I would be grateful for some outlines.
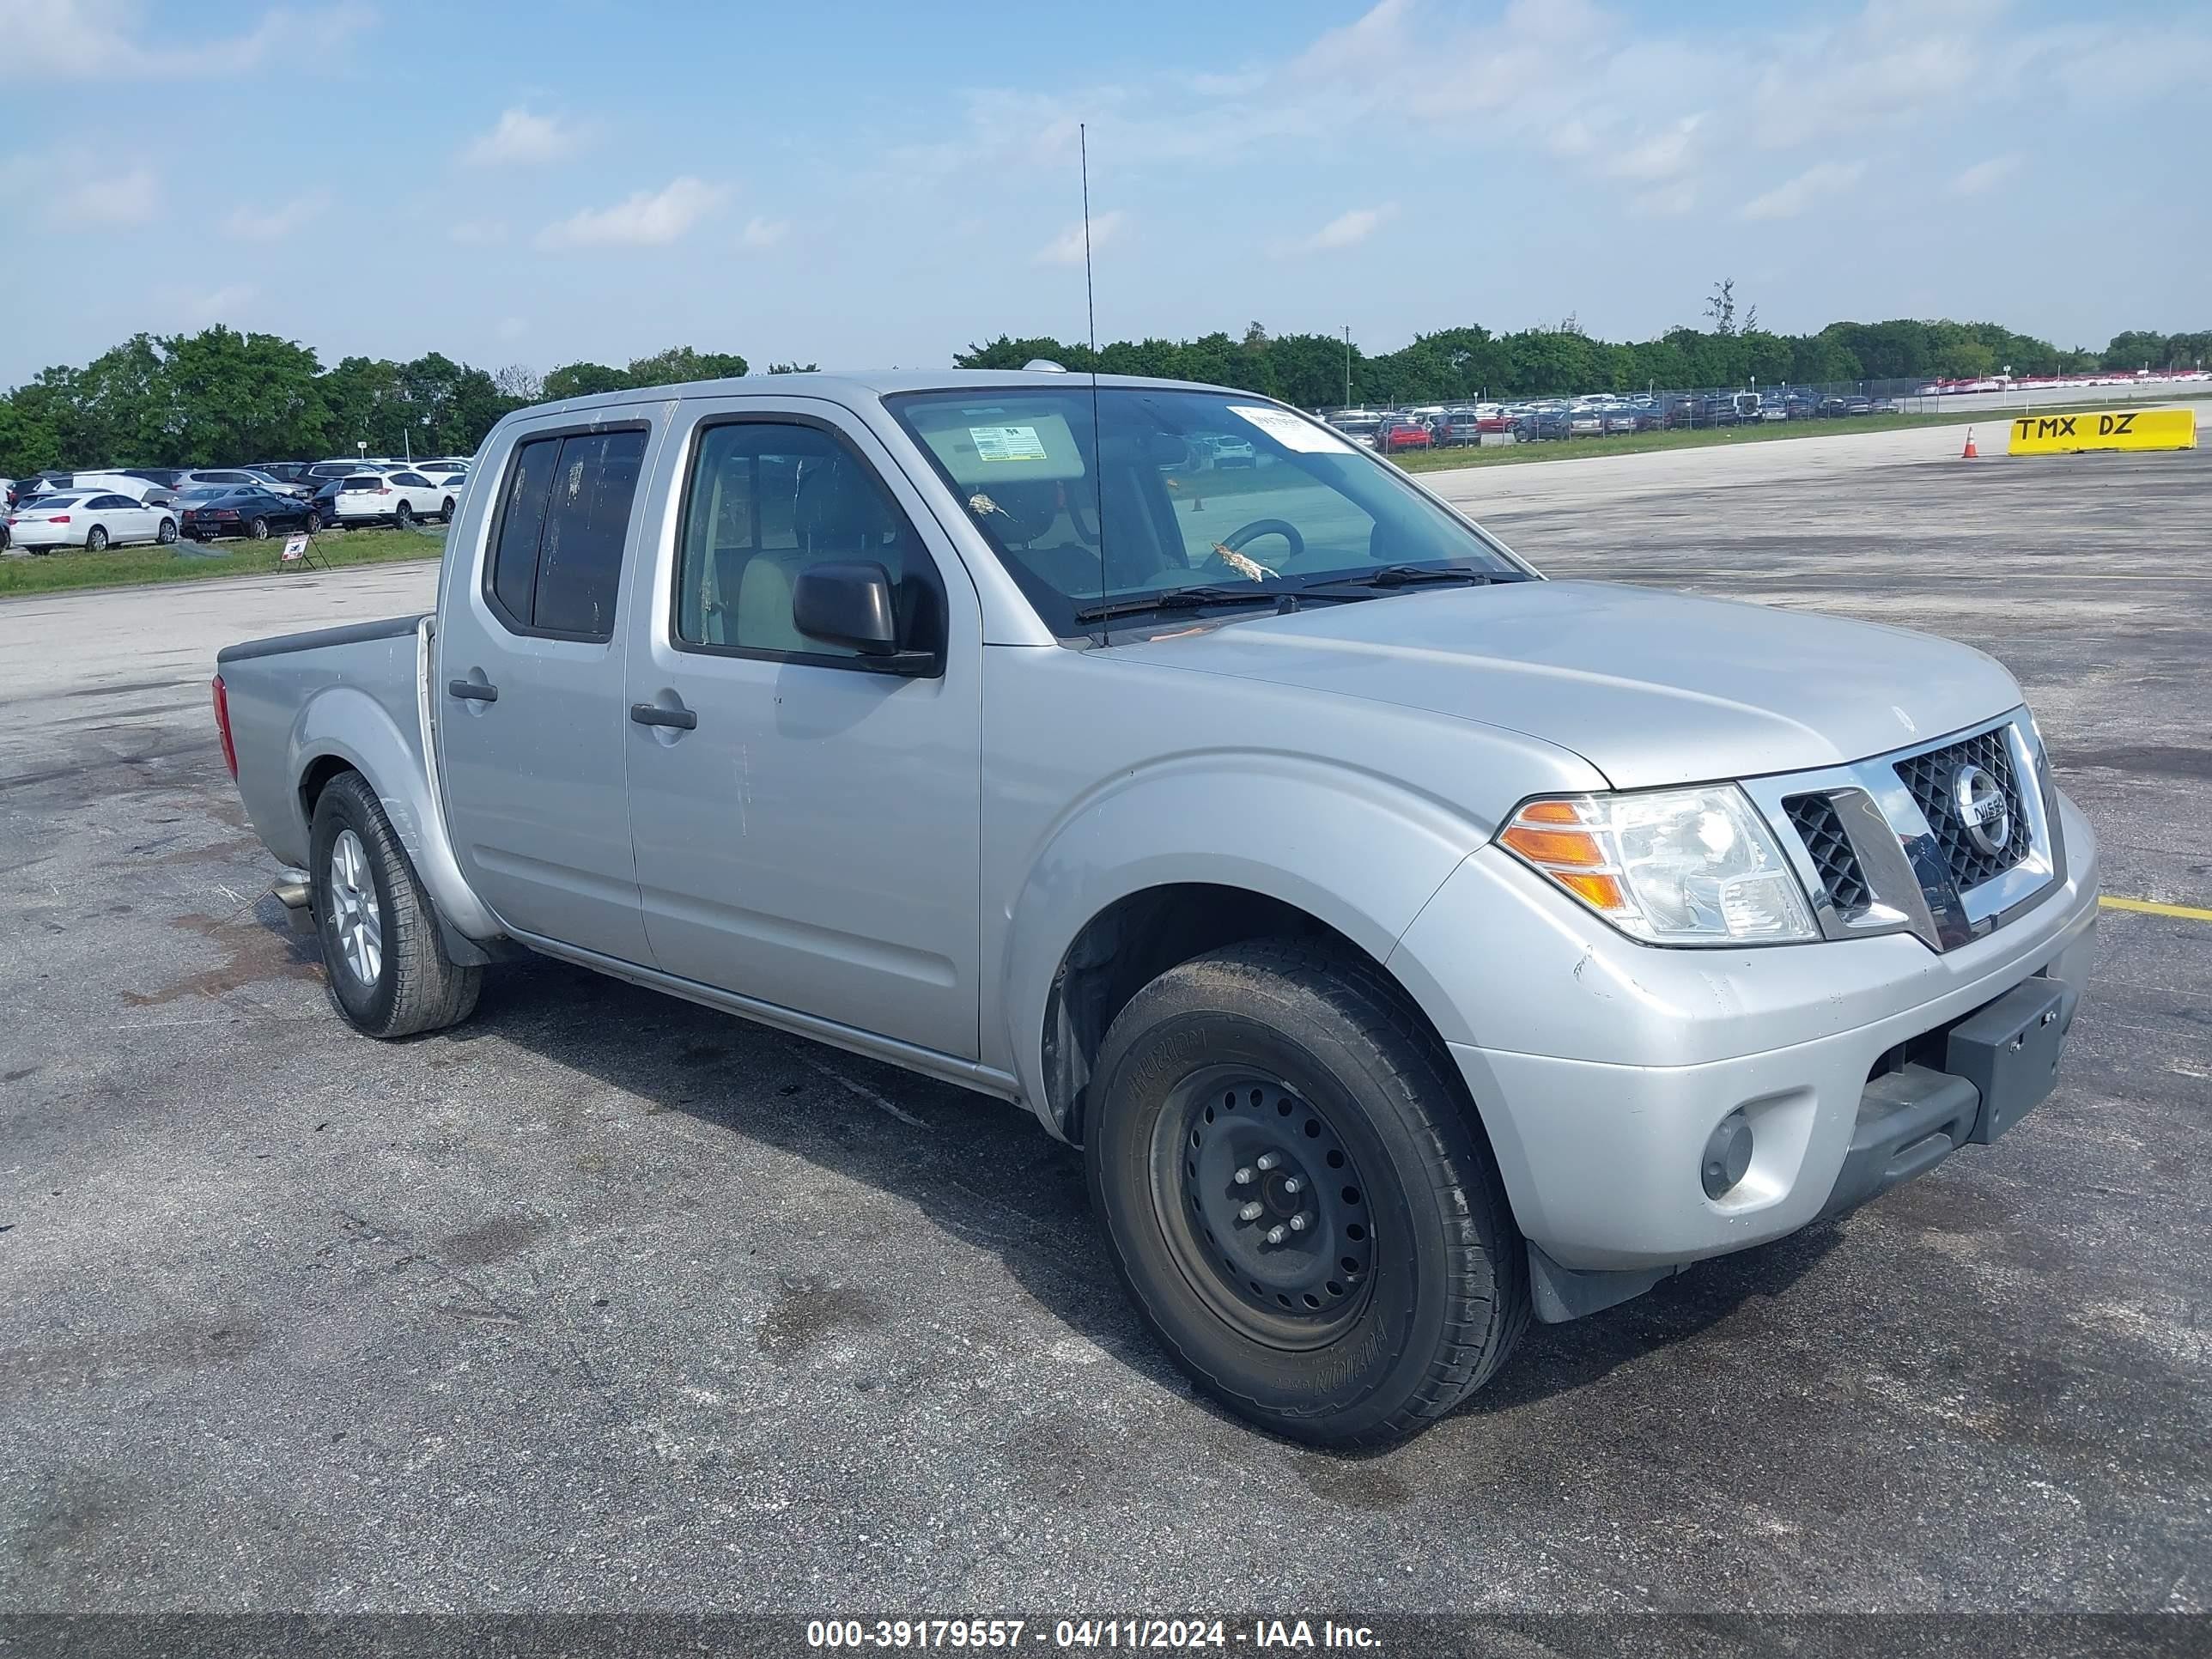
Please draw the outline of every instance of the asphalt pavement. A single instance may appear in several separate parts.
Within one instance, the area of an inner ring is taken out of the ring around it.
[[[690,1609],[1120,1612],[1255,1607],[1294,1611],[2204,1609],[2212,1594],[2212,923],[2112,911],[2058,1091],[2014,1131],[1844,1220],[1692,1271],[1632,1304],[1567,1327],[1536,1328],[1508,1370],[1453,1419],[1387,1455],[1337,1458],[1267,1439],[1194,1399],[1139,1329],[1105,1264],[1075,1158],[1006,1106],[550,963],[495,971],[471,1024],[398,1046],[354,1037],[331,1015],[307,941],[288,932],[215,746],[205,688],[215,648],[234,637],[422,607],[428,572],[385,568],[0,604],[0,1610]],[[1542,472],[1541,491],[1487,504],[1499,533],[1553,574],[1613,577],[1936,629],[1998,654],[2027,685],[2066,784],[2100,828],[2110,893],[2212,908],[2212,453],[2017,462],[1881,458],[1804,477],[1638,466],[1625,484],[1572,463],[1465,475],[1473,491]]]

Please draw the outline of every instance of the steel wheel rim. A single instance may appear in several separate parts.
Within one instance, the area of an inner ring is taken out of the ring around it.
[[[1167,1243],[1193,1287],[1224,1322],[1252,1340],[1282,1350],[1311,1349],[1334,1340],[1360,1316],[1370,1297],[1376,1258],[1373,1218],[1352,1153],[1324,1113],[1292,1086],[1247,1065],[1204,1067],[1175,1086],[1156,1127],[1152,1162],[1155,1200]]]
[[[331,916],[340,958],[353,977],[365,987],[374,987],[380,975],[383,945],[380,907],[363,842],[354,830],[342,830],[332,845],[330,864]]]

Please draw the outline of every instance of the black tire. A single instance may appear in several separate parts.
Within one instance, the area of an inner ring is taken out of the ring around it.
[[[1231,946],[1171,969],[1139,992],[1115,1020],[1097,1059],[1085,1135],[1091,1198],[1105,1225],[1116,1268],[1153,1333],[1200,1390],[1248,1420],[1291,1439],[1339,1448],[1387,1446],[1446,1413],[1497,1371],[1525,1330],[1530,1310],[1525,1250],[1491,1155],[1447,1054],[1391,983],[1368,962],[1311,942],[1264,939]],[[1249,1232],[1218,1243],[1212,1224],[1244,1225],[1240,1211],[1224,1216],[1214,1194],[1267,1198],[1272,1209],[1251,1226],[1269,1226],[1282,1173],[1311,1161],[1303,1195],[1279,1203],[1313,1206],[1310,1232],[1262,1261],[1264,1240]],[[1340,1276],[1299,1296],[1310,1312],[1246,1273],[1304,1272],[1292,1253],[1319,1250],[1318,1273]],[[1250,1148],[1282,1136],[1285,1162],[1251,1187]],[[1223,1085],[1247,1073],[1273,1085]]]
[[[359,773],[346,772],[331,780],[317,799],[311,835],[310,870],[313,910],[331,994],[347,1021],[366,1035],[391,1040],[448,1027],[466,1018],[475,1008],[481,985],[481,968],[453,964],[444,948],[429,901],[392,830],[376,796]],[[349,832],[361,851],[364,891],[374,890],[380,948],[374,973],[365,975],[349,959],[340,928],[340,895],[332,874],[333,856]]]
[[[439,516],[441,523],[450,525],[455,510],[455,499],[448,495],[443,501],[441,513]]]
[[[410,505],[403,501],[398,507],[394,514],[395,527],[404,530],[411,526],[414,516]]]
[[[250,520],[247,526],[247,533],[250,538],[257,541],[267,539],[270,533],[270,526],[266,517],[257,516]]]
[[[164,517],[157,530],[156,541],[159,545],[170,545],[176,542],[179,534],[177,524],[173,519]]]
[[[87,551],[98,552],[105,550],[109,544],[109,538],[103,526],[93,526],[88,532],[86,544]]]

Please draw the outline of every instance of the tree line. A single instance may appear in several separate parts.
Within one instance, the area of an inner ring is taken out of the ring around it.
[[[676,347],[617,368],[586,362],[567,365],[541,377],[524,365],[489,371],[432,352],[406,363],[355,355],[325,368],[313,349],[280,337],[215,326],[195,335],[137,335],[81,368],[52,367],[0,398],[0,476],[21,477],[47,468],[123,465],[198,466],[349,454],[364,446],[371,454],[468,455],[500,417],[533,403],[590,393],[747,374],[744,356]],[[800,365],[777,364],[770,372],[789,372]]]
[[[1737,325],[1731,285],[1723,283],[1705,307],[1708,328],[1673,328],[1652,341],[1616,343],[1590,337],[1573,321],[1500,334],[1472,325],[1420,335],[1396,351],[1370,355],[1337,336],[1269,332],[1255,321],[1241,334],[1112,342],[1097,349],[1048,337],[999,337],[954,356],[958,366],[1010,369],[1042,356],[1072,369],[1194,380],[1249,390],[1312,409],[1350,401],[1438,402],[1614,391],[1944,378],[2191,367],[2212,362],[2212,331],[2171,334],[2133,330],[2116,336],[2103,351],[2067,350],[1991,324],[1909,320],[1833,323],[1813,335],[1782,335],[1758,328],[1755,308]],[[433,352],[405,363],[353,355],[325,368],[313,349],[277,337],[215,326],[193,335],[137,335],[81,368],[52,367],[0,398],[0,476],[21,477],[47,468],[105,465],[204,465],[354,453],[468,455],[503,415],[538,401],[749,373],[744,356],[678,346],[619,367],[582,361],[539,374],[520,364],[488,371]],[[815,365],[778,362],[768,373],[795,372]]]
[[[1397,350],[1370,356],[1340,337],[1306,333],[1271,335],[1255,321],[1239,337],[1220,331],[1191,340],[1117,341],[1097,348],[1048,337],[997,338],[955,356],[960,367],[1011,368],[1040,357],[1073,371],[1139,374],[1203,380],[1261,393],[1310,409],[1352,403],[1444,403],[1595,392],[1989,377],[2008,368],[2014,376],[2212,365],[2212,331],[2165,335],[2135,330],[2116,336],[2104,352],[2063,349],[1992,324],[1898,319],[1872,324],[1838,321],[1811,335],[1783,335],[1757,328],[1755,310],[1736,327],[1731,298],[1717,288],[1708,328],[1676,327],[1650,342],[1613,343],[1591,337],[1571,318],[1559,325],[1496,335],[1478,325],[1423,334]]]

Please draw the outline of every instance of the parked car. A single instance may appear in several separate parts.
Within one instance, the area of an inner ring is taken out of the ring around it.
[[[1529,441],[1565,440],[1571,435],[1571,416],[1567,406],[1554,403],[1540,403],[1530,406],[1527,414],[1516,423],[1516,434]]]
[[[1602,404],[1583,403],[1571,406],[1567,411],[1567,428],[1569,437],[1601,436],[1605,430],[1606,410]]]
[[[343,489],[347,479],[343,476],[319,480],[310,498],[310,505],[316,516],[317,528],[331,528],[337,524],[336,497]]]
[[[216,484],[259,489],[280,495],[305,495],[305,490],[249,468],[191,469],[180,475],[176,486],[180,489],[198,486]]]
[[[1330,418],[1329,424],[1344,435],[1358,444],[1373,447],[1382,416],[1366,411],[1349,410],[1340,412]]]
[[[1255,462],[1255,445],[1249,440],[1235,434],[1210,434],[1198,435],[1194,441],[1201,465],[1213,468],[1251,467]],[[460,480],[465,477],[465,473],[447,476]]]
[[[1432,427],[1433,441],[1437,447],[1462,447],[1478,443],[1482,429],[1477,410],[1470,407],[1448,410],[1435,418]]]
[[[437,484],[419,474],[404,471],[357,473],[346,477],[332,499],[335,521],[349,526],[373,523],[391,523],[404,528],[419,520],[449,521],[462,491],[456,483]]]
[[[248,470],[259,473],[287,487],[302,486],[305,483],[310,464],[300,461],[264,461],[253,463]]]
[[[377,462],[339,459],[311,464],[307,470],[307,475],[301,482],[304,484],[310,479],[319,481],[356,474],[383,471],[390,469]]]
[[[1289,1437],[1343,1447],[1386,1444],[1449,1413],[1503,1365],[1528,1322],[1590,1316],[1696,1264],[1831,1218],[2003,1133],[2051,1090],[2096,948],[2098,837],[2057,783],[2016,681],[1982,653],[1886,625],[1588,580],[1549,582],[1407,478],[1279,405],[1252,425],[1267,456],[1231,532],[1176,511],[1158,458],[1261,400],[1198,387],[947,371],[611,394],[510,415],[495,428],[445,555],[435,611],[226,647],[212,689],[216,731],[252,825],[280,866],[274,891],[314,934],[339,1014],[367,1036],[397,1039],[466,1019],[495,960],[541,953],[1021,1103],[1082,1156],[1102,1248],[1169,1356],[1224,1408]],[[1086,483],[1137,509],[1093,524],[1009,513],[996,491]],[[1013,462],[978,453],[977,420],[1035,436]],[[1752,1351],[1712,1397],[1766,1382]]]
[[[178,488],[178,482],[185,470],[181,468],[166,467],[119,469],[124,474],[143,479],[173,491]]]
[[[168,508],[147,505],[128,495],[112,491],[70,492],[44,495],[11,512],[7,519],[11,543],[33,553],[46,553],[62,547],[82,547],[91,552],[135,543],[172,544],[178,537],[177,520]]]
[[[252,486],[220,487],[220,493],[193,501],[182,510],[180,530],[185,537],[202,541],[233,536],[264,540],[274,532],[315,528],[319,520],[312,504],[290,493],[282,494]]]
[[[1433,440],[1430,428],[1410,416],[1393,416],[1378,423],[1374,446],[1378,452],[1387,454],[1426,450],[1432,447]]]

